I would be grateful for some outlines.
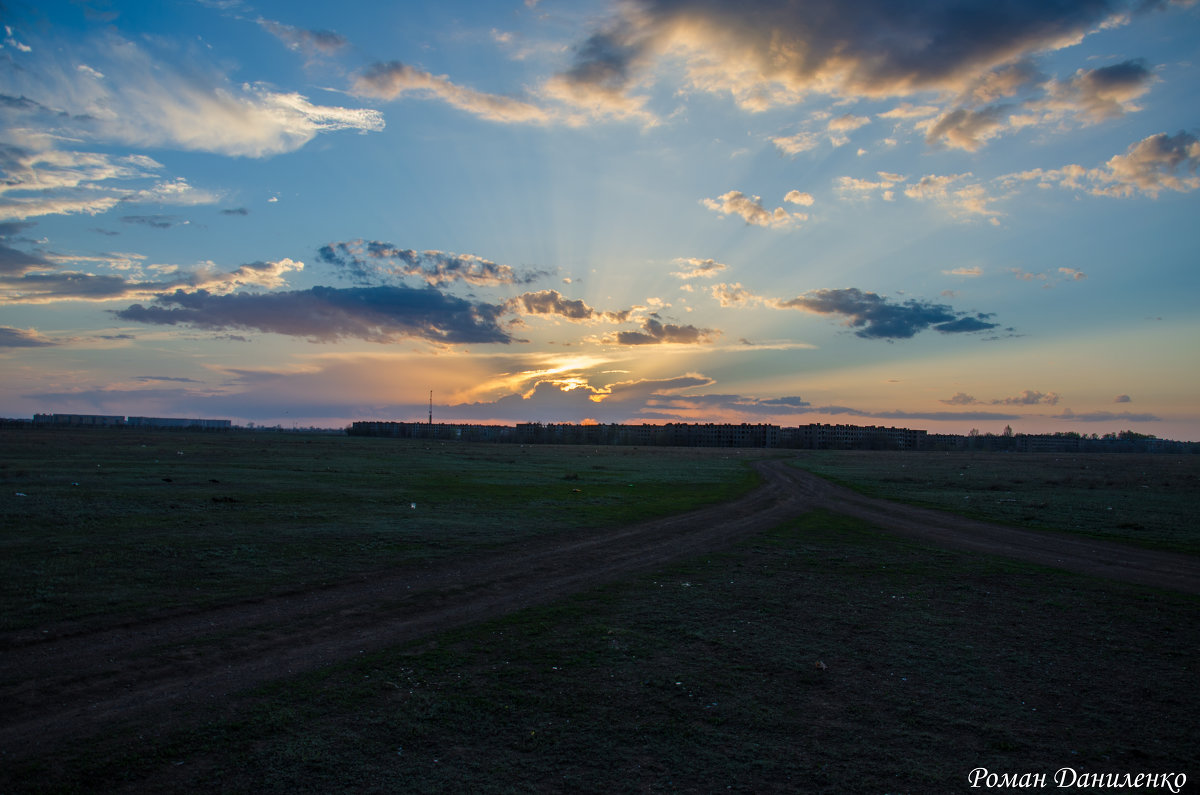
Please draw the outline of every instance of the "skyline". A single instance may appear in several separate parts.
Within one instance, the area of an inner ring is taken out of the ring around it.
[[[439,422],[680,422],[895,425],[942,433],[1136,432],[1200,442],[1199,262],[1200,9],[1195,2],[885,2],[563,2],[346,4],[197,0],[159,3],[4,3],[0,54],[0,416],[65,413],[227,417],[240,424],[340,427],[358,420],[423,420],[431,389]]]

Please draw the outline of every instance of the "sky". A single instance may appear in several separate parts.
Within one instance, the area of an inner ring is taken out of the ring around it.
[[[445,422],[882,424],[951,433],[1130,431],[1200,441],[1200,3],[1176,0],[792,0],[329,2],[246,0],[0,0],[0,416],[64,413],[232,419],[237,424],[340,427],[357,420],[426,420]]]

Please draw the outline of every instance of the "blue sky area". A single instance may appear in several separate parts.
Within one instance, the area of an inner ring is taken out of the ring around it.
[[[957,432],[1133,431],[1200,441],[1200,260],[1200,9],[1195,2],[894,0],[350,3],[221,0],[1,3],[0,7],[0,416],[53,412],[230,418],[239,423],[339,426],[360,419],[422,420],[433,390],[436,420],[482,422],[842,422]]]

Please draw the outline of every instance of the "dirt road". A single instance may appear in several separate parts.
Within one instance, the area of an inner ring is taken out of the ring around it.
[[[350,582],[192,613],[139,621],[75,635],[41,631],[0,634],[0,761],[17,759],[99,733],[108,726],[131,721],[164,729],[218,707],[231,693],[376,649],[549,601],[636,573],[722,548],[817,507],[861,518],[883,529],[951,547],[1006,556],[1071,571],[1200,594],[1200,558],[981,523],[942,513],[864,497],[774,460],[757,464],[765,482],[755,491],[731,503],[618,529],[554,537],[498,552],[447,562],[430,569],[379,572]]]

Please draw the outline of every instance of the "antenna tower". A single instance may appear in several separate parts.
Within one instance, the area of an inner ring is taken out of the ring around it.
[[[431,389],[429,400],[429,409],[428,422],[431,427],[433,423],[432,410],[432,402],[433,392]]]

